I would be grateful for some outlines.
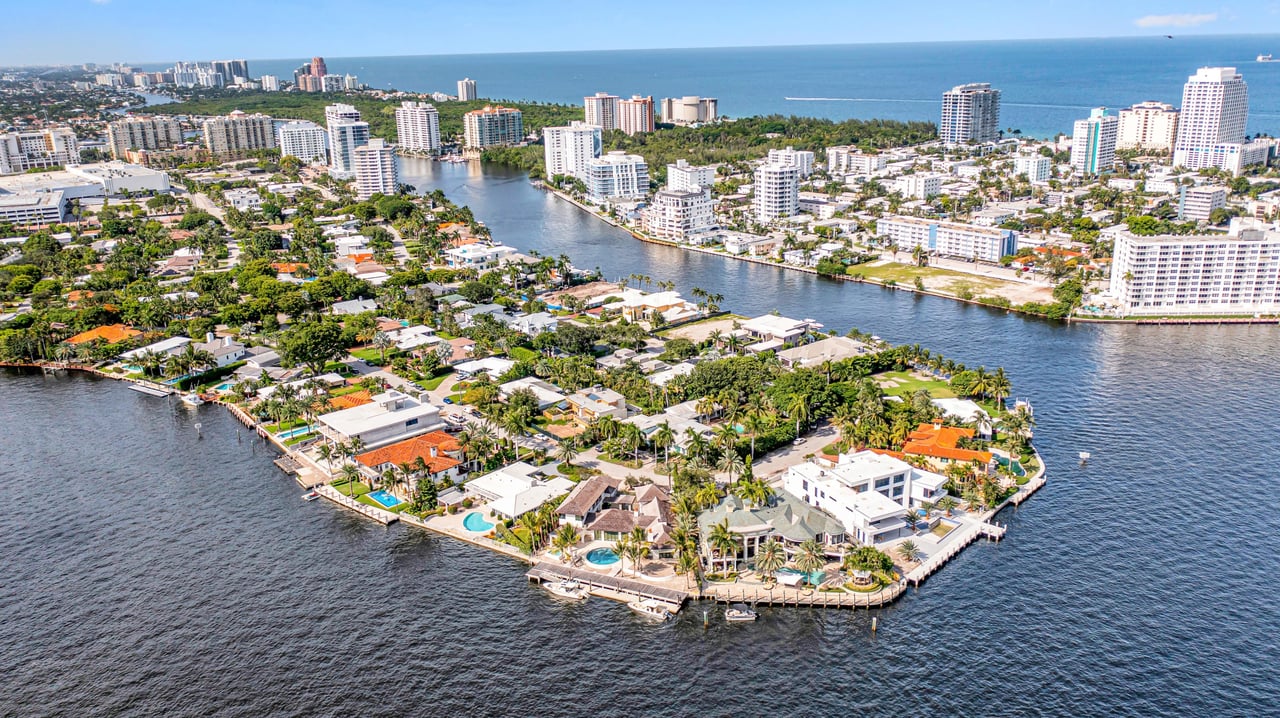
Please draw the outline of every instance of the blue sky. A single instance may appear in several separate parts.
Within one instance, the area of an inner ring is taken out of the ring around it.
[[[327,57],[686,47],[699,47],[1200,34],[1280,34],[1280,0],[1235,1],[1233,5],[1173,0],[1056,0],[1024,1],[886,3],[881,0],[803,0],[791,4],[770,0],[651,0],[646,3],[609,3],[578,0],[447,2],[440,0],[228,0],[193,5],[164,0],[14,0],[2,15],[9,26],[38,28],[26,36],[8,33],[0,47],[0,65],[123,61],[141,62],[232,57],[260,59],[322,55]]]

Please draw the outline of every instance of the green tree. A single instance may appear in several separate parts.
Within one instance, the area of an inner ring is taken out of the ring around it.
[[[296,325],[281,337],[279,347],[283,358],[289,363],[305,365],[313,374],[320,374],[327,363],[346,354],[346,347],[341,326],[334,320],[326,318],[319,320],[307,321]]]

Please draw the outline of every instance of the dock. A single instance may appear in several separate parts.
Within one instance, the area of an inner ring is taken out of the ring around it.
[[[132,390],[149,396],[158,397],[166,397],[172,394],[172,390],[164,390],[156,388],[151,385],[147,385],[139,383],[129,383],[128,388]]]
[[[917,586],[972,543],[980,538],[999,541],[1005,534],[1008,527],[984,521],[964,524],[955,530],[955,538],[948,537],[947,546],[942,550],[928,557],[905,575],[905,581],[913,585]]]
[[[572,580],[590,588],[592,594],[620,601],[628,601],[634,599],[652,599],[668,604],[673,612],[677,611],[691,595],[686,592],[652,585],[642,581],[607,575],[547,562],[539,562],[525,574],[528,580],[540,584],[545,581]]]
[[[906,581],[899,580],[874,592],[804,590],[777,586],[771,589],[763,586],[728,583],[709,583],[703,591],[702,598],[724,604],[741,603],[755,605],[830,608],[872,608],[887,605],[901,596],[906,591]]]
[[[386,525],[399,521],[399,514],[370,506],[342,494],[332,487],[327,485],[319,485],[314,490],[321,496],[339,505]]]

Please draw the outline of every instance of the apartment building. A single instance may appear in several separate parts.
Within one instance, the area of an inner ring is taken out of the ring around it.
[[[969,260],[997,263],[1004,256],[1014,254],[1016,250],[1016,232],[1004,229],[902,216],[891,216],[877,220],[877,234],[887,239],[889,243],[896,244],[900,250],[910,252],[919,246],[932,254]]]

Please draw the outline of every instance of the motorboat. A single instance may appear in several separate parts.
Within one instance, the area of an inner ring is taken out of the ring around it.
[[[1256,62],[1262,63],[1275,62],[1272,54],[1259,54],[1256,58]]]
[[[300,497],[305,501],[314,501],[320,498],[320,494],[313,490],[304,494]]]
[[[725,620],[728,622],[751,622],[758,620],[758,614],[745,604],[734,604],[725,611]]]
[[[573,600],[585,600],[589,595],[587,588],[575,580],[566,579],[564,580],[544,582],[542,586],[551,594],[558,597]]]
[[[181,395],[181,401],[186,405],[192,407],[196,407],[206,403],[204,399],[197,393],[187,393]]]
[[[642,616],[662,621],[668,620],[672,615],[668,605],[653,599],[644,599],[627,603],[627,607],[636,613]]]
[[[1077,454],[1079,458],[1082,463],[1088,461],[1091,457],[1091,453],[1086,451],[1082,451]]]

